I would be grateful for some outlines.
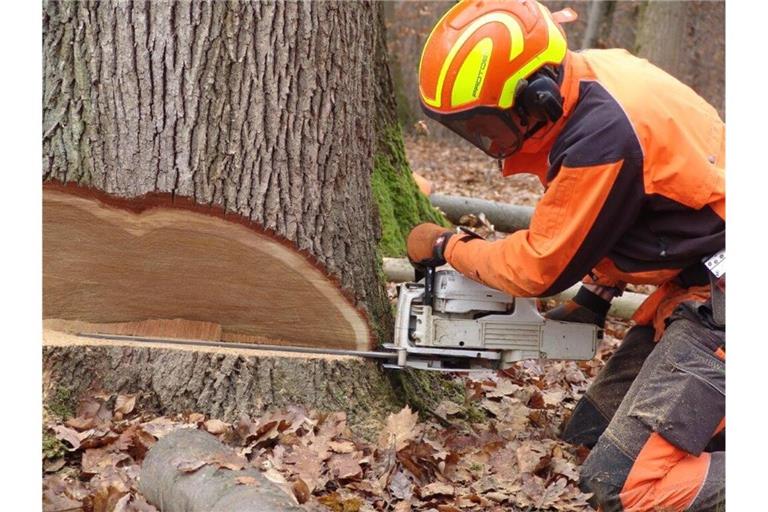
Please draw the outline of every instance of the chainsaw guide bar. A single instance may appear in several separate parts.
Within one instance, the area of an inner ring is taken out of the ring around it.
[[[77,336],[98,339],[116,341],[126,341],[150,344],[168,344],[172,345],[214,348],[226,348],[258,352],[269,351],[299,353],[341,356],[353,356],[366,358],[393,359],[398,357],[393,353],[374,351],[362,351],[335,349],[326,349],[311,347],[301,347],[285,345],[245,343],[191,339],[148,337],[94,333],[76,333]]]

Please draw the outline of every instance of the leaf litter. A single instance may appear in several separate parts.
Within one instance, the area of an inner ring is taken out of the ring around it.
[[[191,473],[208,464],[233,470],[256,468],[272,482],[292,492],[298,502],[328,510],[353,511],[499,511],[506,510],[591,511],[589,496],[578,489],[579,467],[586,455],[584,448],[570,446],[558,439],[559,430],[585,389],[618,342],[608,334],[594,363],[523,361],[504,371],[448,376],[467,388],[467,395],[486,415],[475,422],[462,421],[465,405],[444,400],[437,408],[438,416],[454,420],[446,427],[430,415],[426,421],[408,407],[390,415],[375,442],[364,441],[350,432],[344,412],[325,413],[296,407],[264,413],[258,417],[243,416],[232,424],[197,413],[163,416],[146,414],[128,400],[120,400],[115,414],[104,415],[96,422],[85,421],[98,415],[100,398],[90,397],[86,413],[74,421],[47,423],[47,430],[66,445],[65,457],[44,461],[47,468],[43,475],[43,502],[45,511],[154,511],[137,490],[141,462],[155,441],[179,428],[198,428],[214,435],[232,450],[200,459],[176,459],[177,470]],[[238,485],[259,485],[255,479],[241,476]]]

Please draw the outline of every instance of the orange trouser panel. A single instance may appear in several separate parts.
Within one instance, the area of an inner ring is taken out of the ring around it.
[[[664,333],[666,321],[679,304],[686,301],[706,302],[710,296],[710,285],[696,286],[685,288],[680,286],[673,281],[668,281],[653,292],[638,308],[631,318],[639,325],[652,325],[655,330],[655,340],[658,341]]]
[[[644,512],[657,509],[683,512],[688,508],[698,493],[707,475],[710,461],[710,453],[703,453],[697,457],[675,447],[654,431],[641,450],[631,470],[620,495],[621,502],[626,512]]]

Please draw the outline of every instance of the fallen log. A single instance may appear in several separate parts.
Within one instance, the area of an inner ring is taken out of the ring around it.
[[[351,428],[364,437],[377,433],[388,414],[401,408],[403,399],[398,397],[388,376],[376,361],[359,357],[248,350],[238,348],[190,347],[159,343],[145,343],[87,338],[46,328],[43,332],[43,383],[46,397],[62,388],[76,398],[98,391],[110,393],[139,394],[139,404],[144,411],[168,414],[196,411],[226,421],[234,421],[242,415],[257,416],[266,410],[298,405],[324,411],[345,411]]]
[[[500,232],[511,233],[528,227],[533,213],[533,207],[513,205],[481,199],[467,197],[433,194],[428,197],[432,204],[440,209],[451,222],[458,225],[462,217],[469,214],[477,215],[483,213],[490,223],[494,225],[495,229]]]
[[[397,283],[414,281],[415,277],[414,271],[412,266],[408,260],[403,258],[383,258],[383,271],[389,282]],[[608,314],[623,319],[630,319],[634,312],[647,297],[647,295],[638,293],[628,291],[613,300]],[[580,284],[576,284],[560,293],[548,298],[563,301],[570,299],[575,295],[580,287]]]
[[[295,512],[304,510],[285,490],[270,481],[256,468],[231,469],[209,462],[192,471],[188,471],[204,461],[215,461],[225,458],[237,461],[235,453],[209,433],[193,429],[179,429],[160,439],[148,452],[141,468],[139,490],[148,501],[164,512]]]

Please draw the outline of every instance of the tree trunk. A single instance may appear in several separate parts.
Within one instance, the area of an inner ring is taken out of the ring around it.
[[[655,64],[671,74],[679,76],[685,57],[686,20],[689,8],[689,2],[677,1],[649,1],[645,8],[637,36],[636,47],[639,55],[646,57]]]
[[[374,438],[388,414],[399,409],[403,403],[395,394],[389,377],[374,360],[348,356],[315,355],[197,346],[182,346],[159,342],[146,343],[133,341],[96,339],[64,333],[52,328],[51,321],[45,321],[44,338],[43,388],[45,397],[56,396],[58,390],[65,389],[70,396],[79,397],[98,392],[138,394],[140,411],[170,414],[194,411],[227,421],[236,421],[241,415],[258,416],[264,411],[285,408],[291,405],[302,405],[309,409],[346,412],[350,426],[361,436]]]
[[[644,57],[688,85],[713,105],[719,112],[721,116],[725,116],[725,75],[725,1],[669,1],[651,0],[644,6],[637,30],[635,50],[639,56]]]
[[[251,227],[304,254],[362,310],[375,338],[389,340],[391,316],[378,266],[377,243],[382,234],[371,185],[377,162],[385,158],[403,159],[399,132],[390,130],[395,108],[386,60],[380,4],[368,2],[49,2],[44,5],[43,180],[77,186],[77,195],[105,199],[97,191],[141,205],[144,195],[170,209],[182,198],[201,206],[200,214],[212,213]],[[386,199],[390,188],[408,191],[403,202],[418,195],[408,172],[405,179],[382,181],[376,196]],[[406,225],[436,214],[420,201]],[[403,218],[394,215],[392,232],[407,232]],[[241,276],[242,266],[226,266],[234,280]],[[46,291],[56,276],[44,274]],[[223,253],[209,253],[214,264]],[[109,321],[134,321],[117,315]],[[243,308],[254,303],[242,296]],[[190,273],[187,278],[193,282],[199,277]],[[191,318],[217,322],[217,318]]]

